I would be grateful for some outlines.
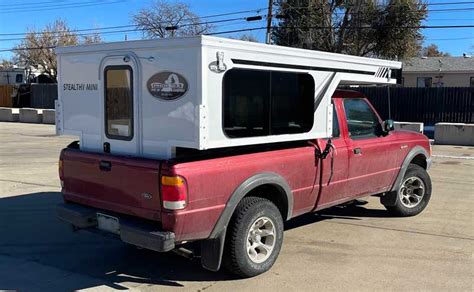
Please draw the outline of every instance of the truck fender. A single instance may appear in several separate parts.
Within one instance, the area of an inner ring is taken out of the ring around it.
[[[420,154],[424,156],[427,162],[427,169],[430,165],[431,161],[427,152],[423,147],[419,146],[414,146],[416,147],[412,148],[405,158],[399,172],[393,185],[389,192],[398,192],[401,184],[409,165],[416,156]],[[385,195],[380,198],[382,204],[386,206],[394,206],[396,202],[397,196],[389,196]]]
[[[292,215],[293,205],[293,197],[291,189],[285,179],[276,173],[267,172],[257,174],[249,178],[239,185],[234,191],[227,202],[226,206],[213,229],[208,239],[201,241],[201,263],[204,268],[213,271],[218,271],[220,268],[224,247],[226,230],[232,216],[239,202],[251,191],[257,187],[263,185],[271,185],[279,187],[282,190],[286,197],[287,201],[288,210],[283,219],[286,220],[290,219]]]

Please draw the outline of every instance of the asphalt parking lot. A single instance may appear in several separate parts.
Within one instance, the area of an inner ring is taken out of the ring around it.
[[[318,214],[311,214],[296,218],[286,225],[284,244],[278,261],[270,271],[256,278],[239,280],[226,273],[213,273],[202,269],[198,260],[188,260],[173,253],[161,254],[133,248],[114,240],[86,232],[73,233],[69,227],[55,218],[54,206],[61,201],[57,167],[58,152],[75,138],[54,136],[54,126],[16,123],[0,123],[0,289],[17,289],[21,291],[39,291],[104,290],[108,289],[149,291],[185,289],[190,291],[253,290],[273,291],[332,290],[473,290],[474,196],[474,147],[446,146],[434,146],[434,162],[430,172],[433,182],[432,202],[421,215],[410,218],[390,218],[376,198],[369,198],[366,205],[330,209]]]

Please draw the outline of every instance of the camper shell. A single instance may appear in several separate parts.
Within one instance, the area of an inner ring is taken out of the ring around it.
[[[394,84],[393,72],[401,68],[401,62],[390,61],[284,47],[206,36],[183,38],[121,42],[57,48],[59,79],[57,109],[57,134],[80,136],[81,150],[162,159],[173,158],[181,147],[200,150],[247,145],[304,140],[331,136],[332,116],[331,97],[338,85],[365,84]],[[108,99],[107,94],[115,96]]]
[[[18,85],[26,83],[26,79],[25,76],[26,76],[24,68],[0,68],[0,85]]]

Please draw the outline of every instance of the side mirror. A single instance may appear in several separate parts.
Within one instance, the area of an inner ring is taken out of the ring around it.
[[[387,133],[394,130],[395,129],[394,122],[393,120],[389,119],[387,120],[386,120],[382,123],[382,127],[385,132]]]

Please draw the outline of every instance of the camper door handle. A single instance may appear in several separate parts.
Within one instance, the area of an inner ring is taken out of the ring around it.
[[[112,166],[110,161],[100,161],[100,162],[99,166],[100,170],[105,171],[109,171],[111,170],[111,166]]]

